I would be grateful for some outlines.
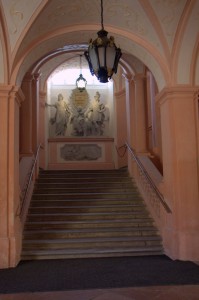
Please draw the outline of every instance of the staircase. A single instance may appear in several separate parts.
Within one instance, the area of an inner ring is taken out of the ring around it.
[[[158,255],[163,254],[161,239],[152,219],[149,214],[137,189],[125,168],[119,170],[97,171],[41,171],[37,180],[31,202],[25,226],[24,233],[22,255],[22,260],[43,259],[73,258],[94,257],[127,256],[146,255]]]

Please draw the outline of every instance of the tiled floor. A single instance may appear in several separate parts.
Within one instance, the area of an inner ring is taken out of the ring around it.
[[[148,287],[128,288],[104,289],[78,291],[54,292],[34,293],[14,294],[0,295],[0,300],[156,300],[154,299],[163,300],[199,300],[199,285],[188,285],[184,286],[170,286]]]

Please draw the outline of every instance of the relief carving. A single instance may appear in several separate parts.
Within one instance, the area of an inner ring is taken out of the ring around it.
[[[102,103],[100,99],[100,93],[97,91],[94,97],[94,101],[90,101],[87,91],[80,92],[78,89],[74,89],[68,102],[65,101],[62,94],[58,94],[58,100],[54,104],[50,104],[46,103],[46,107],[51,107],[55,108],[55,112],[54,116],[50,118],[49,122],[50,132],[50,136],[58,137],[69,136],[103,136],[107,131],[110,115],[109,108]]]
[[[60,157],[65,160],[68,161],[70,161],[93,160],[91,161],[96,160],[102,157],[102,149],[96,144],[65,144],[64,146],[60,148]]]

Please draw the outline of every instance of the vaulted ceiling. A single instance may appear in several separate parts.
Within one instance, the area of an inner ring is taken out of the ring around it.
[[[160,89],[167,85],[176,84],[199,84],[199,49],[199,0],[104,0],[104,25],[109,34],[114,36],[116,44],[122,49],[123,54],[121,62],[123,67],[127,66],[138,72],[142,69],[142,65],[146,65],[153,73]],[[100,8],[100,0],[4,0],[0,0],[1,12],[1,50],[0,63],[5,66],[0,75],[0,81],[20,85],[25,73],[32,69],[38,70],[42,68],[46,77],[61,63],[73,64],[80,59],[75,54],[83,52],[87,47],[90,38],[96,38],[96,32],[101,29]]]

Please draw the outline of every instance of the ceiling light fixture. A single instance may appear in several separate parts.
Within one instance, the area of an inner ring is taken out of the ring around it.
[[[84,91],[86,88],[87,82],[85,78],[83,77],[82,72],[82,55],[80,55],[80,74],[76,81],[76,85],[80,92]]]
[[[103,19],[103,0],[101,0],[101,25],[102,29],[101,30],[97,32],[98,36],[94,41],[90,40],[88,50],[84,52],[84,54],[88,62],[89,67],[91,74],[96,76],[100,82],[104,83],[108,82],[108,80],[112,78],[113,73],[117,73],[117,69],[120,57],[121,57],[122,53],[120,48],[117,48],[114,42],[114,37],[110,35],[110,38],[107,37],[108,33],[108,32],[104,30]]]

